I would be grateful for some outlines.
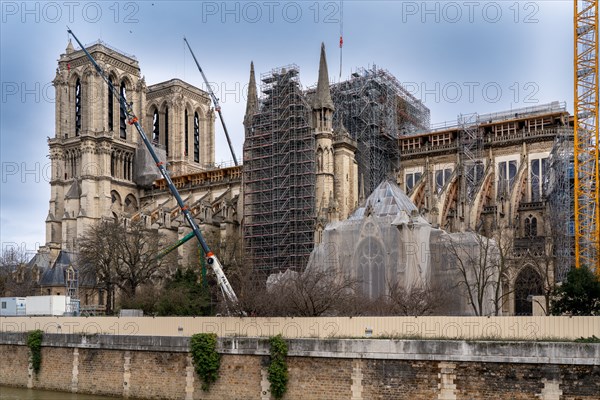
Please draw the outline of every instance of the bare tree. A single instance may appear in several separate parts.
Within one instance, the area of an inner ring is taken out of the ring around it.
[[[1,268],[0,266],[0,297],[8,296],[7,295],[7,288],[10,275],[6,269],[2,266]]]
[[[325,271],[313,269],[297,275],[274,286],[271,290],[271,294],[276,298],[280,313],[292,316],[319,316],[338,313],[338,309],[346,303],[354,300],[357,287],[357,280],[333,269],[329,269]]]
[[[164,259],[157,257],[162,247],[158,231],[146,228],[141,221],[131,222],[126,228],[124,223],[116,221],[104,221],[92,227],[79,239],[79,261],[84,279],[96,281],[100,287],[106,291],[106,313],[111,313],[114,307],[117,288],[126,299],[133,299],[139,286],[164,278],[163,269]]]
[[[80,273],[82,280],[92,282],[97,282],[98,286],[106,291],[106,313],[111,314],[114,308],[115,295],[115,291],[117,280],[117,269],[118,257],[117,255],[118,247],[117,243],[121,235],[122,226],[112,221],[103,221],[98,224],[90,227],[84,235],[79,238],[79,255]]]
[[[494,240],[471,232],[466,232],[446,237],[446,251],[455,261],[459,275],[458,286],[463,288],[468,301],[475,315],[480,316],[485,314],[486,306],[491,294],[498,293],[498,288],[500,284],[498,248]],[[497,303],[498,295],[492,300]],[[498,311],[498,306],[493,307]],[[453,238],[461,238],[456,240]]]
[[[415,286],[407,288],[403,286],[400,282],[388,283],[388,289],[387,302],[389,305],[389,314],[394,315],[415,316],[432,315],[439,311],[444,303],[445,291],[441,288],[434,288],[429,285],[419,286]]]
[[[126,297],[133,298],[136,294],[137,289],[142,285],[148,283],[164,278],[163,267],[165,258],[158,257],[161,250],[164,245],[161,240],[157,229],[148,229],[144,226],[142,221],[136,221],[130,223],[127,228],[119,231],[117,236],[119,239],[116,247],[117,253],[116,274],[117,278],[116,283],[119,288]]]
[[[20,265],[25,264],[29,261],[29,257],[24,249],[17,247],[10,246],[6,246],[0,255],[0,266],[16,266]]]
[[[280,315],[277,310],[280,298],[274,301],[274,296],[268,291],[266,286],[267,278],[266,272],[252,269],[253,268],[244,268],[237,265],[236,270],[229,269],[228,276],[232,285],[235,289],[239,303],[239,308],[245,312],[250,316],[271,316]]]
[[[496,275],[494,286],[494,297],[493,301],[494,305],[494,315],[498,316],[501,314],[503,307],[508,301],[509,295],[511,293],[503,283],[507,280],[511,270],[514,266],[513,259],[513,247],[514,239],[510,231],[505,225],[494,230],[492,237],[494,240],[497,248],[495,264],[497,266]]]
[[[0,255],[0,295],[5,296],[26,296],[33,295],[39,287],[38,282],[39,275],[37,270],[28,265],[29,257],[25,250],[17,247],[5,247]]]

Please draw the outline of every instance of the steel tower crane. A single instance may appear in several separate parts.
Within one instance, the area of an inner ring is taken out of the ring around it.
[[[206,88],[213,102],[215,110],[216,110],[219,116],[229,147],[235,166],[238,166],[238,162],[231,142],[230,137],[223,118],[221,108],[219,101],[211,87],[206,76],[201,67],[189,43],[185,37],[183,39],[187,46],[196,64],[198,69],[202,76],[206,86]]]
[[[600,210],[599,179],[599,130],[598,107],[599,96],[598,73],[598,0],[574,0],[574,135],[575,139],[574,150],[575,186],[574,194],[575,224],[575,256],[577,268],[586,266],[600,275]]]
[[[237,308],[239,304],[237,297],[226,276],[218,259],[210,249],[193,218],[187,205],[183,201],[178,191],[173,183],[167,170],[164,162],[160,161],[138,120],[133,111],[132,104],[126,102],[125,98],[117,91],[103,70],[72,31],[69,27],[67,32],[73,37],[94,67],[97,72],[107,84],[113,96],[118,99],[121,108],[126,115],[128,123],[135,126],[143,142],[147,148],[166,182],[171,193],[175,198],[186,220],[200,244],[207,258],[207,262],[211,267],[217,278],[217,282],[227,301],[232,305]]]

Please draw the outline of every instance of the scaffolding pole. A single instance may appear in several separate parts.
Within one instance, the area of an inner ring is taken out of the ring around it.
[[[565,280],[568,272],[574,265],[574,237],[575,233],[574,216],[574,176],[573,133],[568,129],[561,129],[552,149],[548,160],[549,172],[548,176],[543,183],[549,207],[549,221],[552,234],[552,249],[555,256],[554,262],[555,282],[561,282]]]

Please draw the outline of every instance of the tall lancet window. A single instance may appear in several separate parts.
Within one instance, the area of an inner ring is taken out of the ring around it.
[[[127,138],[126,131],[127,124],[126,119],[127,117],[125,111],[120,106],[120,138],[125,139]],[[120,89],[120,95],[123,100],[127,103],[126,89],[125,82],[121,82]]]
[[[114,97],[111,90],[111,87],[113,84],[112,78],[109,77],[109,86],[107,90],[108,99],[107,104],[107,109],[108,129],[109,131],[113,131],[114,127],[113,110],[114,106]]]
[[[165,126],[164,133],[164,141],[166,153],[167,157],[169,154],[169,112],[168,108],[165,108],[165,115],[164,128]]]
[[[160,136],[160,121],[159,114],[157,109],[155,109],[153,113],[153,135],[152,139],[154,144],[159,144]]]
[[[79,136],[81,132],[82,123],[81,108],[81,83],[79,78],[78,78],[75,85],[75,136]]]
[[[199,119],[198,114],[196,111],[194,114],[194,162],[198,162],[199,164],[199,152],[200,154],[199,147]]]
[[[187,158],[188,155],[189,149],[189,136],[188,138],[189,133],[188,112],[185,108],[184,115],[184,154]]]

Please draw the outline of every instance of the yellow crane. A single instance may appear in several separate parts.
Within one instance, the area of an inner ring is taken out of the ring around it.
[[[599,179],[599,130],[598,107],[599,96],[598,73],[598,0],[574,0],[574,135],[575,139],[574,146],[575,189],[574,194],[575,228],[575,256],[577,268],[586,266],[600,276],[600,210]]]

